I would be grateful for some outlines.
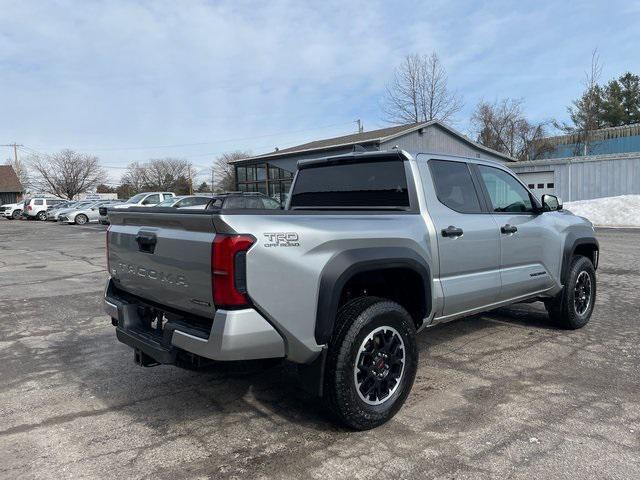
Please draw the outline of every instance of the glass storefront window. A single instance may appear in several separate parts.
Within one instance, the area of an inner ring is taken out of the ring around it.
[[[269,179],[276,179],[280,178],[281,170],[279,168],[269,165]]]
[[[272,165],[265,163],[263,164],[237,167],[237,182],[238,190],[244,192],[258,192],[266,195],[280,202],[285,202],[291,185],[291,181],[293,173]]]

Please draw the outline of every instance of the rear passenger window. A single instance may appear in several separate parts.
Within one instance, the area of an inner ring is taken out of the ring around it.
[[[471,175],[468,165],[462,162],[445,161],[437,160],[430,160],[429,165],[433,178],[437,196],[440,202],[452,209],[461,213],[480,213],[481,209],[478,197]]]
[[[43,200],[34,200],[34,205],[41,206],[43,205]]]
[[[405,209],[410,206],[404,162],[395,158],[375,161],[364,161],[351,163],[329,164],[323,164],[300,169],[291,194],[291,208],[366,208],[370,209],[381,208],[398,208]]]

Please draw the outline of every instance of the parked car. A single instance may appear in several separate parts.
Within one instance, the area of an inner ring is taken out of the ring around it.
[[[77,208],[83,208],[92,205],[95,201],[76,201],[71,203],[71,204],[61,208],[54,208],[47,211],[47,220],[54,221],[58,221],[60,215],[73,210]]]
[[[181,196],[169,197],[157,205],[159,207],[169,207],[181,209],[205,209],[212,200],[214,198],[210,195],[185,195]]]
[[[139,207],[152,207],[157,205],[163,201],[169,198],[175,197],[175,194],[171,192],[143,192],[135,195],[119,205],[114,206],[113,209],[126,209],[134,206]]]
[[[1,211],[1,215],[8,219],[19,219],[21,216],[24,203],[22,202],[15,203],[5,204],[0,207]]]
[[[69,208],[78,203],[78,201],[70,200],[66,200],[54,205],[52,205],[48,206],[47,210],[49,211],[55,209]]]
[[[215,195],[214,200],[208,207],[214,209],[228,210],[239,209],[282,209],[282,205],[276,200],[261,193],[251,192],[225,192],[227,193]]]
[[[108,209],[127,209],[133,206],[142,207],[153,207],[164,201],[175,197],[175,194],[171,192],[146,192],[135,195],[122,203],[112,206],[104,206],[99,209],[99,223],[107,226],[109,223]]]
[[[66,201],[56,205],[48,208],[46,214],[46,221],[57,221],[59,214],[64,210],[70,209],[76,206],[82,202],[76,201]]]
[[[47,220],[47,209],[64,202],[62,199],[43,197],[35,197],[26,200],[24,204],[23,215],[28,219],[37,219],[43,221]]]
[[[98,216],[98,223],[105,225],[109,225],[108,217],[108,213],[107,211],[110,207],[123,204],[123,200],[115,199],[106,204],[100,205],[98,208],[99,215]]]
[[[418,367],[417,330],[521,301],[543,300],[551,318],[564,328],[577,329],[589,323],[595,302],[599,247],[591,222],[563,210],[558,197],[544,194],[540,202],[508,168],[494,161],[433,154],[413,154],[400,151],[359,153],[299,163],[286,211],[252,212],[206,210],[169,214],[160,209],[113,210],[107,241],[107,260],[110,277],[105,293],[105,308],[112,320],[118,340],[132,347],[139,365],[181,364],[194,357],[220,361],[283,358],[297,364],[304,385],[322,396],[340,420],[354,429],[374,428],[393,417],[409,395]]]
[[[99,213],[98,208],[100,206],[111,202],[111,200],[103,200],[99,201],[93,201],[88,204],[84,204],[78,205],[70,209],[63,210],[58,217],[58,222],[70,224],[75,224],[82,225],[88,223],[93,223],[98,222]]]

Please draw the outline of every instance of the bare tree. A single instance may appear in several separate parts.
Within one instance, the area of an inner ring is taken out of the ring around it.
[[[446,71],[437,54],[434,52],[429,55],[422,55],[414,54],[406,56],[401,65],[395,70],[392,82],[387,87],[383,111],[389,123],[415,123],[437,119],[446,122],[452,122],[455,114],[460,111],[463,105],[461,97],[448,89],[448,80]]]
[[[523,99],[503,99],[492,103],[482,101],[477,105],[471,119],[471,124],[478,142],[488,147],[520,160],[531,160],[539,158],[553,148],[545,139],[550,121],[541,122],[536,124],[527,120],[523,112]]]
[[[107,174],[101,166],[97,157],[72,151],[67,149],[52,155],[36,155],[32,157],[31,165],[36,175],[32,184],[33,188],[43,192],[70,199],[81,193],[88,191],[104,181]]]
[[[192,190],[192,164],[185,159],[167,158],[163,159],[153,159],[145,163],[133,162],[129,164],[126,171],[121,177],[120,184],[121,182],[120,190],[123,195],[132,195],[147,190],[174,191],[184,194],[189,194]]]
[[[584,89],[580,98],[573,101],[571,106],[567,108],[572,124],[557,124],[555,125],[566,133],[573,135],[574,151],[574,155],[587,155],[591,153],[595,143],[593,132],[605,126],[602,120],[603,116],[602,112],[603,106],[603,90],[598,84],[602,71],[597,50],[595,48],[592,52],[590,69],[585,72],[583,83]]]
[[[224,153],[216,158],[213,165],[214,179],[217,190],[222,191],[232,191],[236,189],[236,181],[234,161],[246,158],[250,156],[250,152],[240,151],[234,151],[232,152]]]
[[[143,173],[144,168],[139,162],[132,162],[127,167],[127,169],[121,177],[120,184],[121,182],[121,194],[128,197],[140,192],[143,191],[145,185]]]
[[[174,189],[179,178],[182,177],[189,179],[191,178],[191,170],[192,166],[187,160],[171,158],[166,158],[162,159],[153,159],[141,166],[140,172],[142,176],[142,180],[145,188],[159,190],[170,190]]]

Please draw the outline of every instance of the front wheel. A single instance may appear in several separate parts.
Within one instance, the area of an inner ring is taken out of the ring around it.
[[[589,258],[582,256],[574,256],[571,262],[565,285],[563,289],[556,298],[546,301],[545,305],[551,319],[564,328],[571,329],[581,328],[588,323],[592,314],[596,298],[596,279],[594,266]]]
[[[335,332],[329,344],[324,384],[325,399],[329,407],[343,423],[354,429],[363,430],[374,428],[388,421],[399,411],[411,390],[417,369],[418,353],[415,338],[415,327],[412,319],[406,310],[397,303],[376,297],[364,297],[352,301],[343,306],[338,313]]]
[[[75,223],[79,225],[83,225],[87,223],[88,222],[88,218],[87,216],[83,214],[80,214],[75,217]]]
[[[19,219],[22,213],[22,210],[15,210],[12,214],[12,218],[16,220]]]

